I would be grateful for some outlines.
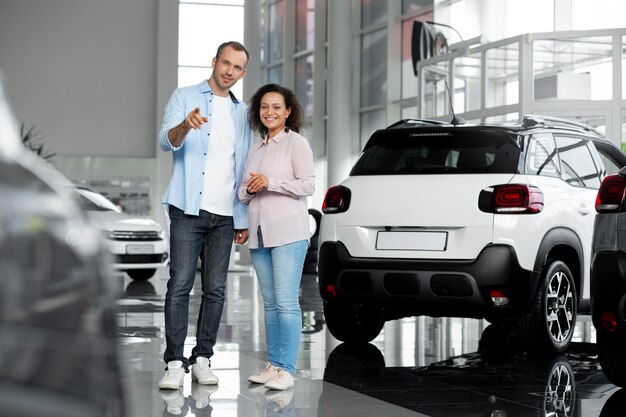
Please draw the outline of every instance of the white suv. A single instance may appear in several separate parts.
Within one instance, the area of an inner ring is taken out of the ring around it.
[[[378,335],[386,321],[416,315],[484,318],[493,323],[514,323],[528,350],[560,352],[565,350],[571,341],[578,311],[588,311],[590,254],[596,192],[603,177],[626,165],[626,155],[602,135],[587,126],[555,118],[526,116],[521,125],[464,125],[425,120],[405,120],[373,133],[346,181],[328,190],[324,201],[320,235],[318,274],[327,327],[341,341],[370,341]]]
[[[166,266],[169,260],[169,242],[162,227],[154,220],[144,216],[134,216],[123,212],[103,195],[94,190],[85,187],[77,186],[76,188],[78,202],[81,208],[86,212],[89,219],[104,232],[105,242],[107,249],[114,257],[113,267],[115,270],[126,271],[133,280],[147,280],[153,276],[157,268]]]

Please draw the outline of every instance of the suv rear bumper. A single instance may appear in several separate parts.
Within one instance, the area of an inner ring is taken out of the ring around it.
[[[590,284],[591,288],[591,307],[593,324],[597,331],[601,331],[608,332],[607,327],[602,323],[602,319],[605,312],[611,312],[615,313],[615,329],[614,333],[620,333],[626,337],[626,253],[619,251],[604,251],[596,254],[593,260]]]
[[[321,296],[326,302],[341,303],[373,303],[383,307],[387,320],[408,316],[419,315],[486,318],[493,321],[514,317],[529,311],[539,278],[538,273],[520,268],[514,248],[503,245],[486,246],[476,259],[470,261],[450,260],[446,261],[415,259],[353,258],[341,242],[328,241],[321,244],[319,251],[318,276]],[[499,290],[509,298],[508,305],[497,307],[491,302],[490,290]],[[334,289],[335,295],[329,294],[327,286]]]

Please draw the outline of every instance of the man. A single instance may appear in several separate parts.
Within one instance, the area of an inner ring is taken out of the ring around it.
[[[160,389],[179,389],[183,384],[184,375],[191,365],[192,379],[200,384],[213,385],[218,383],[218,378],[211,370],[210,365],[224,303],[224,292],[232,243],[244,244],[248,238],[247,207],[239,202],[236,193],[240,183],[249,148],[252,144],[252,134],[247,121],[247,106],[237,100],[230,90],[234,84],[245,76],[250,53],[240,43],[232,41],[221,44],[212,63],[213,69],[210,78],[197,85],[176,89],[167,104],[159,137],[161,149],[173,152],[173,173],[168,187],[163,197],[163,203],[170,216],[170,273],[165,302],[165,326],[166,348],[164,354],[166,373],[159,383]],[[190,292],[193,288],[198,257],[201,253],[202,298],[197,322],[196,343],[188,360],[184,355],[184,343],[187,335]]]

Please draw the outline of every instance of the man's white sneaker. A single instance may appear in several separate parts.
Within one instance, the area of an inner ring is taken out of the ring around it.
[[[158,385],[160,389],[165,389],[178,390],[183,384],[184,376],[186,372],[182,362],[183,361],[175,360],[167,363],[167,369],[162,379],[160,380]]]
[[[192,380],[204,385],[213,385],[218,384],[219,379],[212,371],[210,367],[210,359],[203,357],[196,357],[196,363],[192,365]]]
[[[271,380],[278,374],[279,368],[275,367],[268,362],[267,362],[264,369],[255,374],[248,377],[248,380],[253,383],[264,384]]]
[[[279,369],[277,374],[269,381],[265,385],[266,388],[276,390],[285,390],[291,388],[295,385],[293,376],[288,372],[282,369]]]

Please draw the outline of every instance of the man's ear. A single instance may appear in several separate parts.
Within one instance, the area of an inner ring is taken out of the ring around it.
[[[212,60],[212,68],[215,68],[216,67],[217,59],[215,56]]]

